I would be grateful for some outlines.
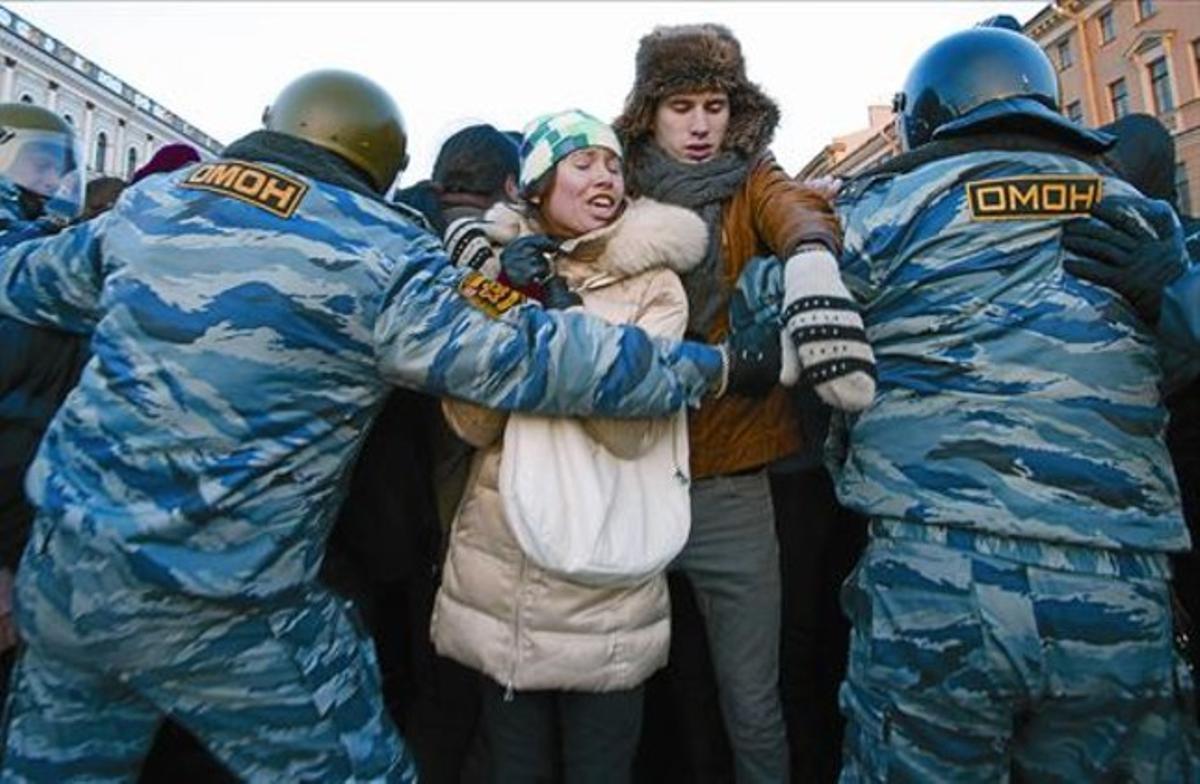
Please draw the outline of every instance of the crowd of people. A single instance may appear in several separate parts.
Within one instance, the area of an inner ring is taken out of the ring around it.
[[[633,89],[611,124],[580,107],[546,113],[516,132],[475,124],[446,140],[427,180],[392,191],[409,157],[401,112],[379,85],[348,71],[314,71],[287,85],[253,131],[207,161],[184,145],[166,147],[131,179],[83,182],[71,128],[48,110],[0,104],[0,636],[7,686],[0,781],[421,781],[425,782],[1200,781],[1200,739],[1187,610],[1200,611],[1200,574],[1186,525],[1200,514],[1196,377],[1200,372],[1200,230],[1174,208],[1172,137],[1155,119],[1136,115],[1094,131],[1063,118],[1051,62],[1004,17],[935,42],[914,65],[894,104],[903,152],[850,181],[797,182],[769,152],[781,108],[750,78],[733,32],[714,24],[659,27],[640,40]]]

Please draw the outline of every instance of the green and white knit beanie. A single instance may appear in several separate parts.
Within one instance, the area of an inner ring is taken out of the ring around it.
[[[623,157],[623,149],[612,127],[597,118],[578,109],[573,109],[538,117],[530,122],[523,131],[520,149],[520,166],[519,183],[522,194],[528,195],[530,189],[563,158],[577,150],[595,146],[609,149],[619,157]]]

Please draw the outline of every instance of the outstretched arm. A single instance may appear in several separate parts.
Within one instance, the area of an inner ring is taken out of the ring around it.
[[[26,232],[17,228],[13,234],[0,235],[0,313],[36,326],[44,326],[79,334],[90,334],[99,318],[99,301],[104,279],[100,253],[100,242],[106,219],[102,218],[78,224],[51,236],[40,236],[40,230],[32,233],[35,238],[13,244],[8,241],[26,237]]]
[[[638,328],[609,325],[584,313],[548,311],[526,302],[521,295],[476,273],[453,269],[434,241],[412,241],[389,285],[374,329],[379,373],[394,383],[503,410],[518,410],[561,415],[666,416],[686,405],[694,405],[723,382],[722,354],[718,349],[701,344],[653,339]]]

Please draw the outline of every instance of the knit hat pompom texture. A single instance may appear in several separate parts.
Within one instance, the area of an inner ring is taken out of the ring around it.
[[[597,118],[578,109],[538,116],[525,127],[520,152],[520,189],[524,194],[561,160],[572,152],[589,147],[601,147],[611,150],[619,157],[623,157],[622,146],[612,127]]]
[[[755,84],[748,80],[740,44],[728,28],[715,24],[660,26],[641,39],[636,58],[635,83],[626,100],[623,112],[612,125],[629,150],[643,139],[653,135],[656,110],[660,101],[668,96],[681,93],[716,91],[727,93],[730,103],[730,118],[723,147],[752,157],[767,148],[780,119],[779,107]]]

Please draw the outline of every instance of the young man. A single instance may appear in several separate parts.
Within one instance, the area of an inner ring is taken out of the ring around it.
[[[497,408],[583,415],[663,416],[718,390],[748,384],[747,355],[695,344],[652,341],[640,331],[534,307],[507,288],[450,267],[435,238],[405,221],[381,198],[406,162],[406,134],[397,106],[378,85],[352,73],[320,70],[289,84],[264,116],[266,128],[232,143],[223,158],[139,183],[109,213],[47,239],[27,241],[0,257],[0,313],[91,337],[93,352],[79,383],[52,421],[25,484],[38,513],[17,580],[19,625],[26,642],[6,711],[5,780],[126,779],[133,774],[162,715],[170,713],[241,780],[412,780],[413,761],[384,713],[373,651],[345,604],[316,581],[328,532],[364,436],[392,382]]]
[[[767,149],[779,119],[779,109],[747,76],[739,43],[725,27],[710,24],[659,28],[642,39],[637,55],[636,79],[622,114],[614,124],[627,150],[628,176],[632,192],[695,210],[708,224],[711,239],[703,265],[683,277],[689,305],[689,335],[715,343],[728,335],[728,307],[733,284],[751,256],[770,253],[788,262],[789,278],[797,282],[788,303],[804,299],[793,312],[827,333],[802,333],[794,344],[790,334],[783,348],[785,371],[794,380],[802,363],[806,377],[829,402],[851,410],[864,407],[873,395],[872,360],[857,318],[838,279],[834,256],[840,247],[839,229],[827,201],[787,177]],[[778,690],[778,659],[780,612],[779,561],[766,464],[795,452],[802,440],[787,390],[777,386],[760,398],[730,397],[707,403],[692,413],[689,430],[692,460],[692,534],[676,565],[690,578],[705,620],[726,727],[732,744],[738,782],[780,782],[788,779],[788,756]]]
[[[848,721],[842,781],[1196,781],[1194,693],[1180,656],[1173,648],[1168,555],[1189,547],[1163,434],[1166,417],[1160,390],[1168,371],[1146,313],[1070,272],[1094,253],[1062,228],[1095,210],[1154,227],[1139,242],[1174,241],[1174,264],[1183,264],[1181,233],[1167,205],[1144,200],[1104,165],[1101,155],[1113,139],[1069,122],[1059,114],[1056,73],[1038,45],[1010,30],[982,28],[955,34],[932,46],[915,64],[896,103],[905,153],[845,187],[838,202],[847,235],[842,270],[863,306],[871,340],[881,355],[877,404],[843,428],[844,457],[837,469],[839,498],[871,519],[870,542],[842,597],[854,627],[848,673],[840,698]]]

